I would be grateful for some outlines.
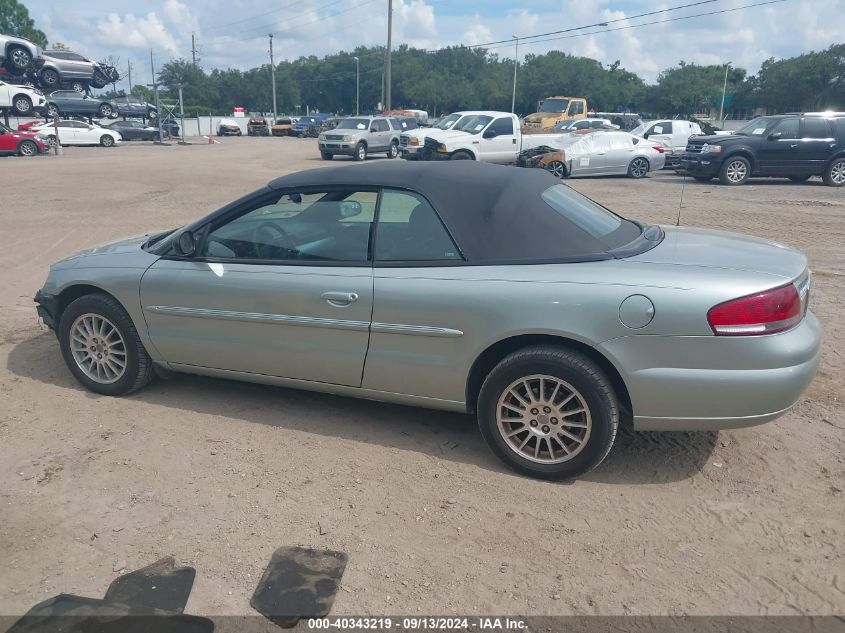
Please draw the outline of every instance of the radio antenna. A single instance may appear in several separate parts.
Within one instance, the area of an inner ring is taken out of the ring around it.
[[[681,217],[683,201],[687,171],[686,167],[683,171],[682,186],[679,203],[677,219],[676,220],[676,226],[680,226]]]

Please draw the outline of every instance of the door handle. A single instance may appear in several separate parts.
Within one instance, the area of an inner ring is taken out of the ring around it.
[[[339,307],[346,306],[358,300],[359,296],[357,293],[351,292],[330,291],[322,293],[321,298],[330,304]]]
[[[795,148],[799,145],[796,143],[794,143],[790,145],[790,148],[794,149]]]

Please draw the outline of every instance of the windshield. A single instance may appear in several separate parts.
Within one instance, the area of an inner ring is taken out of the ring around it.
[[[569,101],[568,99],[546,99],[540,108],[539,112],[558,113],[565,112]]]
[[[493,117],[485,115],[473,115],[468,117],[466,121],[462,121],[460,125],[456,125],[453,129],[467,132],[474,135],[479,133],[492,121]]]
[[[559,123],[555,125],[555,129],[561,130],[566,129],[571,127],[575,124],[576,120],[568,120]]]
[[[782,119],[771,117],[758,117],[737,130],[733,133],[735,134],[751,136],[759,136],[764,135]]]
[[[351,129],[366,130],[369,126],[369,119],[361,118],[351,118],[340,121],[336,127],[336,129]]]
[[[450,114],[437,122],[433,127],[437,129],[445,130],[450,128],[462,117],[458,114]]]
[[[651,123],[649,122],[643,122],[638,125],[629,132],[634,135],[641,136],[645,131]]]

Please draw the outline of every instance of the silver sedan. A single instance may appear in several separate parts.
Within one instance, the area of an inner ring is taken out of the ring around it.
[[[820,326],[809,308],[810,273],[804,255],[776,243],[719,231],[648,225],[622,218],[564,185],[544,171],[467,163],[384,163],[314,170],[287,175],[181,229],[121,240],[87,250],[54,264],[36,299],[39,315],[55,332],[67,367],[84,386],[97,393],[118,396],[143,388],[158,371],[187,372],[475,414],[489,447],[514,470],[554,480],[580,475],[599,464],[611,449],[620,423],[647,430],[709,430],[761,424],[785,413],[811,382],[819,361]]]

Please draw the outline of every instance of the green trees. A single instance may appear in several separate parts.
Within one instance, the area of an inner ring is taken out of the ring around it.
[[[26,7],[15,0],[0,0],[0,33],[26,38],[37,44],[43,48],[47,47],[47,39],[45,34],[41,31],[35,28],[34,21],[30,18],[29,13]]]
[[[820,52],[813,51],[793,58],[778,60],[771,58],[765,61],[756,77],[752,78],[751,92],[759,103],[763,103],[782,111],[845,109],[845,44],[838,44]]]
[[[725,78],[725,66],[702,66],[695,64],[688,64],[682,61],[677,67],[670,68],[660,73],[656,85],[650,89],[648,108],[670,116],[679,115],[690,115],[708,111],[720,100]],[[731,67],[728,70],[727,93],[735,93],[743,83],[746,73],[744,69]]]

